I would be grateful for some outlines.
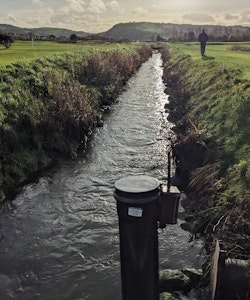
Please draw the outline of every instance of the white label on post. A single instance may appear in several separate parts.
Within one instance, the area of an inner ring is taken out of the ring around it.
[[[129,207],[128,210],[128,215],[134,217],[142,217],[143,210],[142,208],[134,207]]]

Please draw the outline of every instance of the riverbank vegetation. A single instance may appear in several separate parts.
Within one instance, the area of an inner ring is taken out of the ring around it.
[[[113,47],[113,49],[93,49],[87,52],[63,53],[51,56],[42,56],[28,63],[20,62],[13,63],[0,68],[0,182],[1,198],[7,197],[28,179],[32,178],[34,174],[55,161],[58,157],[67,156],[75,157],[79,148],[84,148],[88,139],[96,126],[101,124],[102,115],[104,110],[115,101],[130,76],[135,73],[141,64],[147,60],[152,53],[151,47],[141,43],[137,48],[133,47]]]
[[[164,62],[164,80],[166,84],[170,102],[165,108],[170,111],[170,118],[176,125],[174,129],[178,138],[177,142],[172,146],[177,165],[176,174],[179,180],[179,185],[189,196],[185,204],[190,215],[188,219],[192,224],[191,228],[193,235],[202,235],[205,239],[208,253],[212,251],[215,239],[220,239],[222,248],[226,251],[228,257],[250,259],[250,188],[250,124],[249,120],[250,112],[250,81],[247,75],[250,66],[249,57],[246,61],[246,52],[231,51],[224,45],[215,48],[206,50],[211,59],[198,57],[200,47],[196,44],[195,52],[185,52],[187,45],[168,45],[162,51]],[[220,63],[229,60],[233,65]],[[227,48],[222,56],[221,47]]]

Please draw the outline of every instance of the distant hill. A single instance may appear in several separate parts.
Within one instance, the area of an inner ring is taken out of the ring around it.
[[[99,34],[116,39],[124,40],[145,41],[155,41],[159,35],[162,39],[169,40],[174,40],[183,41],[188,40],[192,41],[193,40],[197,41],[197,37],[203,28],[208,34],[211,40],[218,41],[238,38],[241,40],[250,41],[250,27],[236,26],[205,25],[178,24],[166,23],[135,22],[129,23],[122,23],[114,25],[111,29],[107,31]]]
[[[76,34],[79,37],[84,37],[89,35],[91,33],[87,33],[83,31],[75,31],[66,29],[58,28],[43,27],[37,28],[23,28],[10,25],[6,24],[0,24],[0,32],[7,33],[5,34],[23,35],[27,35],[32,32],[34,35],[41,36],[46,36],[53,35],[57,37],[65,37],[69,38],[72,34]]]
[[[34,35],[41,36],[48,36],[53,35],[56,37],[64,37],[69,38],[72,34],[76,34],[79,38],[83,38],[89,36],[93,38],[98,37],[103,37],[117,40],[142,41],[154,41],[158,40],[175,41],[197,41],[197,38],[202,29],[205,29],[209,36],[209,41],[250,41],[250,27],[244,26],[232,26],[210,25],[200,25],[182,24],[162,23],[140,22],[131,22],[129,23],[120,23],[115,25],[107,31],[96,34],[87,33],[83,31],[75,31],[67,29],[45,27],[37,28],[20,28],[15,26],[4,24],[0,24],[0,32],[8,34],[21,35],[28,35],[32,32]]]

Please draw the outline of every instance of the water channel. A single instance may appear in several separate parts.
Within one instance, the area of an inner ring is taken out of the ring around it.
[[[41,178],[35,183],[25,186],[22,192],[11,202],[4,204],[0,211],[0,299],[37,300],[121,300],[118,220],[115,201],[113,197],[114,182],[122,177],[129,175],[149,175],[161,180],[167,170],[167,152],[170,146],[168,138],[172,136],[171,127],[164,112],[164,105],[168,100],[162,81],[162,63],[160,54],[154,54],[129,81],[125,89],[105,119],[104,126],[96,130],[86,155],[72,161],[65,161],[57,168]],[[160,269],[190,267],[200,267],[201,261],[199,254],[200,245],[198,241],[189,242],[189,234],[180,228],[181,219],[177,223],[159,231],[159,243]]]

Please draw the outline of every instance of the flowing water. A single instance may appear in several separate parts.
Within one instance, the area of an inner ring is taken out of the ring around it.
[[[127,175],[149,175],[159,179],[167,173],[167,153],[170,146],[169,138],[172,137],[171,126],[166,119],[167,115],[164,112],[164,104],[168,101],[162,81],[162,63],[160,54],[154,54],[128,83],[118,100],[106,117],[103,127],[96,130],[85,156],[73,161],[66,161],[37,182],[26,186],[20,194],[11,202],[4,204],[0,211],[0,299],[37,300],[59,300],[63,299],[76,300],[121,300],[118,220],[115,201],[113,195],[115,181]],[[199,250],[202,246],[197,242],[189,242],[189,234],[180,228],[181,219],[177,223],[159,231],[159,243],[160,269],[169,268],[200,267]]]

